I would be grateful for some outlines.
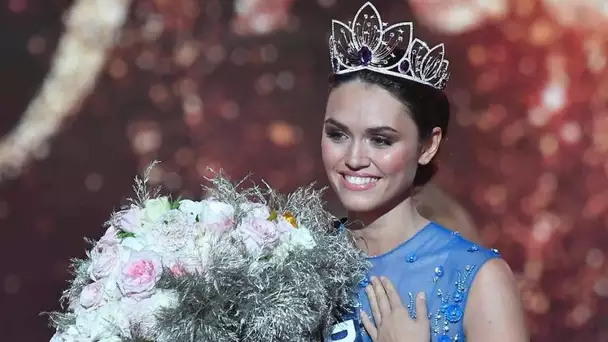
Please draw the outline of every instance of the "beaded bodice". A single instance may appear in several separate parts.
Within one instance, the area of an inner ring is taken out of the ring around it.
[[[384,276],[390,279],[399,292],[404,303],[413,316],[415,301],[415,295],[419,292],[425,292],[431,325],[431,342],[465,341],[463,322],[469,289],[477,272],[486,261],[500,256],[496,250],[488,250],[469,241],[457,234],[435,223],[430,223],[410,239],[386,254],[369,258],[372,267],[368,276]],[[360,323],[357,309],[353,314],[345,316],[342,323],[335,326],[330,342],[371,342]],[[372,317],[369,303],[364,291],[365,281],[359,293],[360,308],[366,311]]]

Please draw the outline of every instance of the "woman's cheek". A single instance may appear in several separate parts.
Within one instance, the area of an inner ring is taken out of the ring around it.
[[[321,146],[322,158],[325,164],[331,166],[340,158],[341,150],[339,146],[332,142],[323,139]]]
[[[391,174],[402,173],[408,169],[417,169],[417,161],[418,159],[414,149],[406,148],[400,148],[398,149],[393,149],[390,151],[385,151],[383,156],[380,158],[378,158],[381,164],[377,166],[382,170],[382,172],[388,175]]]

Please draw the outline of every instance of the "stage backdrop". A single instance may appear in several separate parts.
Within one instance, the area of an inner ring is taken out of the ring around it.
[[[99,237],[108,214],[129,196],[132,178],[154,159],[162,160],[152,179],[174,194],[201,196],[200,184],[208,166],[224,169],[236,179],[250,172],[286,192],[314,180],[325,183],[318,149],[330,68],[326,43],[332,17],[347,21],[364,2],[357,0],[134,0],[6,0],[0,10],[0,106],[0,335],[3,341],[46,341],[52,333],[38,312],[58,308],[57,300],[69,276],[66,270],[70,258],[84,256],[84,236]],[[415,20],[415,35],[433,43],[445,42],[453,73],[447,91],[453,105],[453,119],[436,184],[456,201],[478,228],[484,244],[498,248],[514,270],[522,292],[534,341],[608,341],[608,178],[608,35],[608,7],[603,0],[496,0],[483,2],[472,0],[376,0],[384,21]]]

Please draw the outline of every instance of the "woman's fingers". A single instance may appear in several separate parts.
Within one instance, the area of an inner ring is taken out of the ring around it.
[[[366,330],[371,339],[375,342],[377,338],[377,329],[375,325],[372,321],[370,317],[365,312],[361,310],[361,313],[360,313],[364,327]]]
[[[422,320],[428,320],[428,316],[426,300],[425,293],[421,292],[417,294],[416,299],[416,318]]]
[[[373,317],[377,325],[381,324],[382,318],[382,317],[378,303],[376,298],[375,291],[373,285],[368,285],[365,290],[369,301]]]
[[[381,281],[376,277],[372,277],[372,283],[374,290],[377,303],[381,316],[389,315],[391,308],[387,294]]]
[[[397,291],[390,280],[389,279],[385,277],[381,277],[381,282],[387,295],[390,307],[393,309],[399,308],[403,306],[403,304],[399,295]]]

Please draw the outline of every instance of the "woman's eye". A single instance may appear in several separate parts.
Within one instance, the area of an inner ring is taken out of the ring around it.
[[[326,131],[326,136],[333,141],[340,141],[346,138],[346,136],[343,132],[335,131],[328,131],[327,133]]]
[[[381,147],[387,147],[391,145],[392,145],[392,141],[389,139],[385,137],[379,136],[373,136],[370,141],[375,145]]]

